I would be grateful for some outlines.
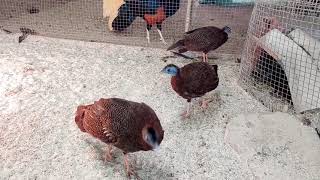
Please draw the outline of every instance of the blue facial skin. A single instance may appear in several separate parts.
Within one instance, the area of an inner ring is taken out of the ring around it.
[[[171,66],[167,66],[160,72],[166,73],[172,76],[176,76],[178,72],[178,71],[177,67]]]

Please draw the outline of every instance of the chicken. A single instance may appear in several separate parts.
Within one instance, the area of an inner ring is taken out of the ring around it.
[[[128,176],[134,175],[134,176],[138,177],[130,165],[127,154],[139,151],[145,151],[154,150],[158,148],[163,139],[164,133],[160,122],[154,111],[147,105],[143,103],[139,103],[117,98],[104,99],[102,97],[99,101],[95,101],[94,104],[83,106],[85,105],[78,106],[76,113],[75,121],[80,130],[87,133],[100,140],[108,145],[108,150],[106,156],[107,161],[112,159],[111,151],[113,145],[123,151],[126,170]]]
[[[186,32],[184,38],[178,41],[169,47],[167,50],[171,50],[177,48],[179,49],[179,53],[183,53],[189,51],[196,51],[203,52],[203,62],[208,62],[208,60],[207,53],[212,50],[214,50],[218,48],[224,44],[228,39],[230,32],[231,34],[231,29],[227,26],[221,29],[218,28],[213,26],[206,26],[208,27],[203,27]]]
[[[218,70],[218,65],[210,65],[204,62],[194,62],[196,63],[191,63],[184,66],[184,67],[180,68],[173,64],[170,64],[163,68],[162,73],[166,73],[171,75],[171,85],[174,91],[179,95],[185,99],[187,99],[188,105],[187,110],[181,114],[184,119],[190,116],[190,111],[191,101],[193,98],[202,97],[207,93],[217,88],[219,83]],[[207,109],[209,101],[204,99],[202,102],[202,107]]]
[[[167,44],[162,34],[162,24],[165,19],[173,15],[178,11],[180,4],[180,0],[128,0],[119,8],[117,17],[113,20],[112,25],[112,29],[118,31],[122,31],[131,25],[136,18],[136,17],[140,17],[144,19],[147,25],[146,30],[148,43],[150,43],[150,35],[149,31],[151,30],[152,26],[156,25],[158,33],[159,33],[160,39],[164,44]]]
[[[125,3],[124,0],[103,0],[103,18],[109,17],[108,22],[108,27],[111,31],[113,30],[112,26],[112,22],[118,15],[118,10],[122,4],[123,5]]]

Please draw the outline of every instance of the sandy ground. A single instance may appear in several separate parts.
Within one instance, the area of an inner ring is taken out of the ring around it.
[[[225,139],[234,149],[238,154],[244,166],[248,167],[256,179],[263,180],[281,179],[282,180],[318,180],[320,177],[320,156],[320,144],[319,137],[313,128],[302,122],[294,116],[287,113],[275,112],[270,112],[266,113],[256,113],[242,114],[230,120],[227,126]]]
[[[157,113],[165,130],[165,136],[159,152],[141,152],[132,154],[131,158],[135,160],[138,172],[143,179],[236,179],[254,179],[248,168],[242,166],[238,155],[224,140],[225,127],[229,120],[239,114],[249,112],[264,112],[268,110],[238,86],[237,81],[239,66],[233,56],[222,56],[214,61],[219,65],[220,84],[216,91],[209,93],[207,97],[215,97],[215,101],[209,104],[209,109],[203,113],[196,103],[192,118],[186,121],[180,120],[178,115],[183,111],[186,105],[186,101],[176,95],[171,88],[168,76],[158,73],[168,63],[174,63],[180,66],[191,61],[180,58],[168,57],[172,54],[160,49],[152,49],[137,47],[133,47],[47,38],[38,36],[30,36],[20,44],[16,43],[19,34],[6,34],[1,31],[0,38],[0,135],[0,175],[1,179],[48,179],[48,177],[62,179],[124,179],[123,159],[120,151],[116,151],[114,163],[106,163],[102,160],[105,152],[105,145],[79,130],[74,121],[74,113],[78,105],[90,103],[102,97],[118,97],[149,104]]]

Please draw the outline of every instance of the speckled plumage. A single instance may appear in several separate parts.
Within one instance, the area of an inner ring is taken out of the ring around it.
[[[145,151],[152,150],[152,147],[143,140],[142,134],[143,128],[154,128],[158,136],[158,144],[160,144],[164,136],[164,132],[157,116],[153,110],[147,104],[128,101],[123,99],[115,98],[105,99],[101,98],[99,101],[95,101],[94,104],[83,106],[78,106],[76,114],[75,121],[81,131],[86,132],[106,143],[114,146],[124,151],[124,153],[134,152],[142,150]]]
[[[200,97],[213,90],[218,86],[219,82],[218,73],[218,69],[217,65],[209,65],[208,63],[202,62],[194,62],[196,63],[191,63],[186,65],[181,68],[179,68],[179,70],[176,76],[172,76],[171,81],[172,88],[182,97],[186,99],[187,99],[189,103],[193,97],[194,98]]]
[[[179,53],[183,53],[187,51],[191,51],[202,52],[206,54],[210,51],[218,48],[225,43],[228,39],[228,35],[231,31],[229,27],[225,27],[221,29],[213,26],[206,26],[208,27],[203,27],[192,30],[185,33],[184,38],[178,41],[169,47],[167,50],[171,50],[177,48],[178,48]]]
[[[172,88],[181,96],[187,100],[188,104],[187,110],[180,115],[184,118],[190,117],[190,112],[191,100],[194,98],[200,97],[213,90],[217,87],[219,83],[218,72],[218,65],[210,65],[206,62],[194,62],[196,63],[191,63],[184,66],[184,67],[180,68],[173,64],[170,64],[163,68],[161,72],[169,74],[172,76],[171,81]],[[201,105],[204,109],[208,107],[208,103],[211,102],[209,99],[203,99]]]

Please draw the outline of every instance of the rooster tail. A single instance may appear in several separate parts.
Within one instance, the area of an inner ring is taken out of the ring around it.
[[[103,18],[105,18],[109,16],[110,16],[110,10],[111,12],[110,3],[112,1],[107,0],[103,0]]]
[[[103,0],[103,18],[110,17],[114,15],[114,14],[118,12],[118,8],[119,9],[121,5],[125,3],[124,0]]]
[[[86,132],[86,131],[83,125],[83,120],[85,113],[85,111],[87,107],[82,105],[80,106],[78,106],[77,109],[75,119],[75,121],[78,127],[82,132]]]
[[[178,47],[184,46],[184,40],[180,40],[178,41],[172,45],[166,50],[168,51],[174,49]]]
[[[164,1],[166,2],[165,5],[165,11],[166,17],[168,17],[172,16],[179,10],[180,6],[180,0],[171,0],[169,1]]]
[[[112,28],[117,31],[122,31],[124,30],[132,24],[136,18],[137,17],[138,5],[136,1],[129,1],[124,4],[122,4],[118,11],[118,15],[116,16],[112,22]]]

